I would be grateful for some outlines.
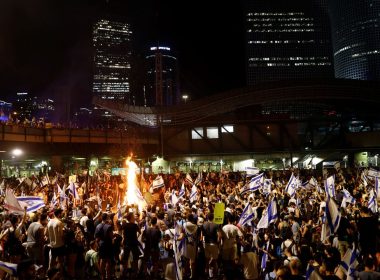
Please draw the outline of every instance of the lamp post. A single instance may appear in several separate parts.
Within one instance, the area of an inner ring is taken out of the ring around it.
[[[182,99],[186,105],[188,98],[189,100],[189,95],[185,94],[183,94],[182,97]]]

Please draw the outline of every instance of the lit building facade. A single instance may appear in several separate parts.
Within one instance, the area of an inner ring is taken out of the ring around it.
[[[330,37],[327,5],[324,0],[316,1],[300,1],[247,0],[245,10],[246,14],[247,74],[247,85],[253,85],[264,82],[287,80],[318,79],[333,78],[332,50]]]
[[[376,0],[333,0],[329,2],[329,11],[331,20],[334,58],[335,78],[367,80],[380,80],[380,38],[379,34],[380,14],[380,2]]]
[[[178,65],[178,61],[170,47],[162,46],[154,46],[149,49],[149,53],[146,57],[146,84],[144,94],[144,106],[168,106],[177,104],[179,100],[179,88]]]
[[[94,24],[93,33],[94,61],[93,94],[103,99],[109,99],[121,101],[132,104],[134,99],[131,93],[130,87],[131,65],[131,59],[132,53],[131,40],[132,32],[129,24],[123,22],[113,21],[105,19],[101,19]]]

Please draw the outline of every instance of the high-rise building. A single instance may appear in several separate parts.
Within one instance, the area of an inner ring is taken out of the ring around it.
[[[254,85],[263,82],[290,80],[333,78],[332,50],[330,36],[330,31],[326,0],[316,0],[302,1],[292,0],[286,1],[264,0],[247,0],[245,9],[246,17],[247,71],[247,85]]]
[[[147,72],[146,77],[146,84],[144,94],[144,105],[149,106],[168,106],[177,104],[179,99],[178,64],[177,59],[174,55],[170,47],[164,46],[154,46],[149,48],[149,53],[146,57]]]
[[[332,36],[334,57],[335,78],[367,80],[380,80],[380,38],[379,34],[380,16],[380,1],[376,0],[331,0],[329,3],[329,11],[332,29]]]
[[[103,99],[110,99],[122,101],[131,104],[135,101],[130,89],[131,63],[132,50],[131,41],[132,32],[129,23],[105,19],[100,19],[94,24],[93,31],[94,61],[93,94]]]

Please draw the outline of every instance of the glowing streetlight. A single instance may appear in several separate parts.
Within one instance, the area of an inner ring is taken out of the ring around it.
[[[23,154],[23,151],[21,149],[15,148],[17,149],[12,150],[12,155],[15,156],[19,156]]]
[[[181,96],[183,97],[182,98],[185,104],[186,104],[187,100],[189,99],[189,95],[185,94]]]

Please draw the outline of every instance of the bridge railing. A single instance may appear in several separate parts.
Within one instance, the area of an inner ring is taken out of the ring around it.
[[[0,137],[1,141],[27,142],[42,143],[93,143],[110,144],[147,143],[153,144],[157,142],[157,138],[152,135],[139,133],[138,135],[132,131],[101,130],[66,128],[40,128],[26,127],[15,125],[11,125],[1,124],[1,135]]]

